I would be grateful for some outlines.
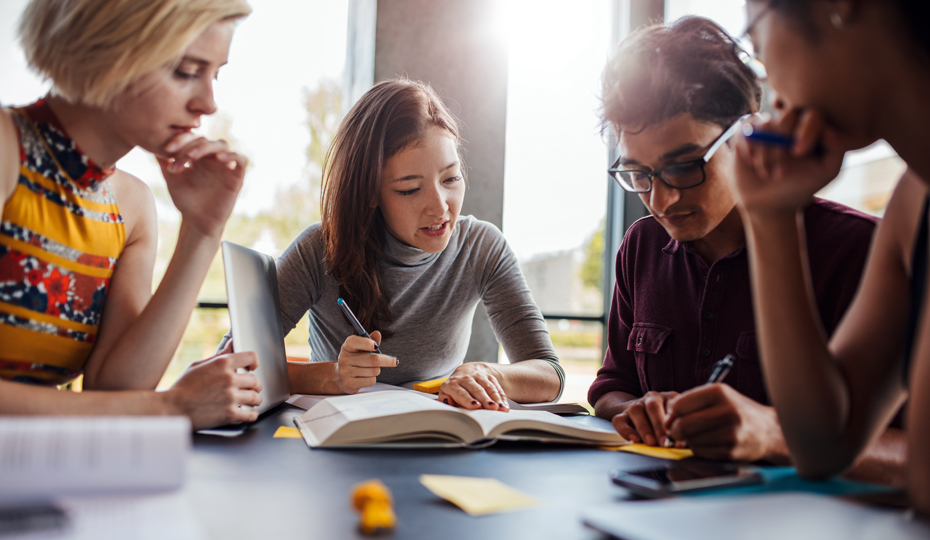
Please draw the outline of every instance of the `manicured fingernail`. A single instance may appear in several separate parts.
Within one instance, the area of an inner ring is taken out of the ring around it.
[[[474,400],[470,403],[473,405],[479,405],[479,402],[475,400]]]
[[[398,359],[395,357],[394,356],[395,360],[395,367],[399,365],[399,359]]]
[[[501,407],[505,407],[509,408],[509,406],[502,402],[497,404]]]
[[[489,406],[493,406],[497,404],[496,403],[492,401],[489,401],[488,404]]]

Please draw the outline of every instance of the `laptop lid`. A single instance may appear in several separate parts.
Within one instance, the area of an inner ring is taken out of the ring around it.
[[[930,535],[930,525],[910,518],[902,512],[874,508],[826,496],[795,492],[736,496],[717,496],[681,497],[659,501],[614,503],[585,510],[582,516],[584,524],[611,536],[628,540],[729,540],[764,539],[821,540],[826,538],[925,539]]]
[[[288,399],[290,395],[283,330],[281,325],[275,261],[271,256],[223,240],[222,247],[228,303],[235,352],[256,352],[260,364],[255,373],[262,385],[262,404],[255,409],[261,414]]]

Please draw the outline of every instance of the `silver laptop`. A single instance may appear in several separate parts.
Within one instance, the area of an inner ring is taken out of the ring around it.
[[[275,261],[271,256],[223,240],[222,247],[228,303],[235,352],[256,352],[260,364],[255,373],[262,385],[262,404],[255,409],[261,414],[288,399],[290,395],[283,330],[281,325]]]
[[[582,516],[585,525],[615,537],[627,540],[781,540],[822,540],[827,538],[926,540],[930,535],[930,526],[901,512],[871,507],[828,496],[794,492],[737,496],[709,496],[683,497],[659,501],[614,503],[585,510]]]

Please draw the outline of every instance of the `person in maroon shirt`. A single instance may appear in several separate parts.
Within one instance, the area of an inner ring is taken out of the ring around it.
[[[735,151],[724,133],[744,115],[760,111],[761,82],[744,60],[746,54],[715,22],[690,16],[668,26],[654,25],[634,33],[620,45],[606,67],[603,82],[603,125],[618,134],[620,156],[610,173],[625,190],[637,192],[652,215],[635,222],[625,236],[617,256],[615,290],[608,321],[608,346],[605,361],[587,395],[598,416],[611,420],[620,434],[633,441],[651,445],[676,444],[690,447],[699,457],[789,463],[789,456],[776,413],[769,403],[758,357],[745,238],[735,198],[730,189]],[[877,219],[839,204],[818,199],[803,214],[813,289],[825,331],[832,334],[856,292]],[[854,477],[901,484],[904,458],[904,436],[900,429],[889,428],[857,466]],[[706,384],[716,362],[729,354],[735,355],[734,367],[720,384]]]

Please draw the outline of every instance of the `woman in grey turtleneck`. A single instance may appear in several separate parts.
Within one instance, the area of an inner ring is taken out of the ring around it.
[[[401,78],[378,83],[354,106],[340,126],[326,159],[321,223],[309,226],[290,246],[277,262],[282,323],[287,333],[309,309],[311,362],[288,364],[292,393],[331,394],[353,393],[378,381],[395,385],[449,376],[438,395],[441,402],[473,409],[507,410],[507,397],[519,402],[551,401],[560,397],[564,376],[540,313],[533,300],[512,252],[497,227],[469,216],[459,217],[465,191],[457,122],[429,86]],[[492,326],[512,364],[463,362],[470,338],[472,317],[479,299],[485,302]],[[341,296],[373,338],[358,337],[336,303]],[[383,355],[373,352],[379,343]]]

